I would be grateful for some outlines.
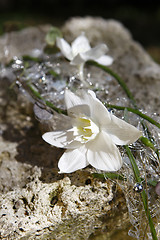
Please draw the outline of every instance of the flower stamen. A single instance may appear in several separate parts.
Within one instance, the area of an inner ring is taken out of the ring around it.
[[[83,143],[94,139],[99,132],[99,128],[92,120],[85,116],[81,116],[83,117],[78,117],[75,119],[74,130],[74,135],[77,136],[77,140]]]

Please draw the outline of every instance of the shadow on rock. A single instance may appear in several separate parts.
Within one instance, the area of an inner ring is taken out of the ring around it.
[[[15,157],[16,160],[22,163],[26,163],[31,165],[33,166],[37,166],[42,168],[42,175],[46,175],[46,172],[51,172],[53,182],[53,176],[54,176],[56,172],[58,175],[58,169],[57,167],[59,158],[60,158],[64,151],[64,150],[53,147],[43,141],[41,132],[40,131],[36,124],[29,128],[25,127],[20,129],[16,129],[12,124],[7,124],[7,130],[3,132],[3,138],[8,141],[13,142],[17,142],[17,154]],[[51,170],[54,169],[53,171]]]
[[[17,153],[16,159],[19,161],[28,163],[32,165],[36,165],[40,167],[49,168],[56,168],[57,166],[57,162],[63,152],[61,149],[58,149],[54,147],[52,147],[48,144],[43,141],[40,133],[36,127],[32,127],[27,133],[27,134],[23,140],[19,142],[19,146],[18,144],[17,149],[18,155]]]

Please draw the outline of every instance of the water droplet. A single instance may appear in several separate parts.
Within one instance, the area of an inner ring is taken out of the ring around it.
[[[142,184],[138,183],[136,183],[133,188],[134,190],[135,191],[139,193],[143,191],[143,187]]]

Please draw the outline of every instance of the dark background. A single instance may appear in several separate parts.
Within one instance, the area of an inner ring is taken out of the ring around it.
[[[160,1],[156,0],[148,1],[139,0],[135,1],[117,0],[96,0],[98,1],[90,0],[23,0],[0,0],[0,34],[1,34],[7,31],[17,30],[29,25],[33,25],[47,23],[51,23],[54,25],[59,26],[64,23],[64,21],[73,16],[99,16],[103,17],[107,19],[109,18],[116,19],[122,22],[131,32],[135,40],[139,41],[146,48],[151,47],[160,46]]]

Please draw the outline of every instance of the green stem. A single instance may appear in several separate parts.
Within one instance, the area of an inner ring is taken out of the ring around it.
[[[144,114],[137,109],[132,109],[134,108],[120,106],[108,104],[104,103],[105,106],[109,108],[113,108],[119,110],[123,110],[127,109],[126,110],[135,114],[146,120],[157,127],[160,128],[160,123],[159,123],[150,117],[145,114]],[[146,129],[145,129],[148,135],[148,138],[142,137],[140,139],[143,143],[144,144],[148,147],[152,148],[155,152],[157,156],[158,160],[159,158],[159,150],[155,148],[153,143],[154,141],[154,139],[152,138],[147,126],[143,123],[142,127],[146,127]]]
[[[61,114],[67,115],[67,111],[56,107],[54,104],[48,101],[40,95],[40,93],[36,90],[35,89],[31,84],[28,83],[24,84],[28,87],[34,97],[38,98],[38,99],[43,101],[46,105],[47,106],[49,107],[58,113]]]
[[[129,110],[134,113],[138,115],[160,128],[160,124],[156,122],[156,121],[149,117],[139,111],[137,105],[133,96],[129,89],[121,77],[112,71],[112,70],[105,66],[97,63],[93,61],[89,61],[88,63],[95,66],[100,68],[114,77],[123,89],[128,97],[131,101],[135,109],[127,108],[128,112]],[[153,240],[158,240],[155,228],[149,211],[148,206],[147,195],[144,189],[143,192],[141,194],[142,200],[146,215],[148,219],[151,232]],[[132,154],[128,146],[125,146],[127,154],[130,159],[135,177],[136,181],[140,183],[141,183],[141,179],[139,170],[133,155]],[[145,130],[146,128],[149,136],[150,138],[150,134],[148,130],[148,128],[142,121],[142,125]],[[124,107],[123,111],[125,109]],[[118,109],[121,110],[123,109]]]
[[[123,80],[119,75],[115,73],[109,68],[105,66],[94,61],[90,61],[86,62],[90,65],[93,65],[97,67],[102,69],[103,70],[108,73],[116,79],[125,92],[128,97],[131,101],[135,109],[138,109],[136,102],[132,94],[127,86]]]
[[[135,100],[132,94],[126,84],[120,76],[112,71],[111,69],[105,66],[94,61],[88,61],[87,63],[91,65],[93,65],[103,70],[108,73],[115,78],[120,85],[123,89],[130,100],[134,108],[138,110],[138,108]],[[146,124],[142,121],[141,124],[149,139],[152,140],[151,134]]]
[[[154,240],[158,240],[156,232],[152,219],[148,206],[148,204],[147,195],[145,190],[143,190],[141,194],[142,200],[146,215],[148,219],[149,224],[151,233],[152,235],[152,239]],[[129,147],[127,145],[125,146],[124,146],[126,150],[126,152],[130,160],[132,166],[136,181],[139,183],[141,183],[140,171],[139,170],[134,157]]]
[[[160,128],[160,123],[159,123],[150,117],[145,114],[144,114],[137,109],[132,109],[134,108],[120,106],[108,104],[105,103],[105,107],[106,106],[110,108],[113,108],[119,110],[123,110],[127,109],[128,111],[133,113],[148,121],[159,128]]]
[[[132,94],[126,84],[120,76],[112,71],[111,69],[103,65],[99,64],[98,63],[93,61],[89,61],[88,63],[92,65],[96,66],[100,68],[111,75],[112,76],[114,77],[123,89],[130,100],[135,110],[138,110],[138,108],[135,100]],[[142,121],[141,124],[150,141],[154,141],[153,137],[152,137],[147,125]],[[160,126],[158,123],[158,127]],[[142,114],[141,115],[142,117]],[[149,118],[148,119],[149,121]]]
[[[124,146],[126,150],[126,151],[131,163],[135,177],[136,181],[140,183],[141,183],[141,181],[140,172],[135,160],[133,155],[129,147],[127,146],[128,145]]]
[[[159,156],[160,158],[159,153],[159,148],[158,150],[155,146],[148,138],[142,136],[138,139],[141,140],[142,143],[146,146],[150,148],[156,153],[157,157],[158,161],[159,160]]]
[[[132,94],[126,84],[120,76],[112,71],[111,69],[105,66],[94,61],[88,61],[87,63],[91,65],[93,65],[103,70],[108,73],[115,78],[120,85],[123,89],[130,100],[135,109],[139,110],[138,109],[138,108],[135,100]],[[145,123],[141,122],[141,123],[143,127],[143,128],[148,136],[148,137],[151,141],[152,138],[147,126]]]

